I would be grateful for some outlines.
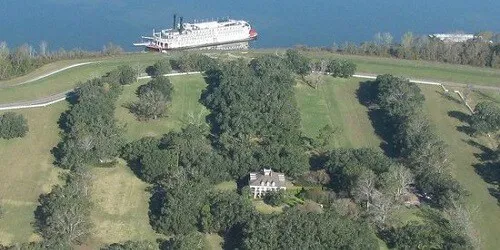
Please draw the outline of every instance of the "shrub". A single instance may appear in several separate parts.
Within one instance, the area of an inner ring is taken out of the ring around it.
[[[0,116],[0,138],[9,139],[20,137],[24,137],[28,131],[28,127],[26,119],[22,115],[11,112],[8,112]]]
[[[153,77],[155,77],[162,76],[162,75],[170,73],[172,69],[169,60],[165,59],[161,60],[158,60],[154,65],[149,67],[146,69],[147,73]]]
[[[284,203],[285,193],[282,189],[278,191],[267,192],[264,196],[263,199],[266,204],[273,206],[278,206]]]
[[[349,60],[338,59],[334,59],[329,62],[327,69],[328,72],[332,74],[332,76],[337,77],[347,78],[352,76],[355,72],[357,67],[353,62]]]

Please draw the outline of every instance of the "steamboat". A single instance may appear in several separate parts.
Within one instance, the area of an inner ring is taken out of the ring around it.
[[[243,49],[248,48],[248,42],[257,38],[258,34],[247,21],[241,20],[227,19],[212,21],[188,23],[183,21],[183,17],[179,17],[179,22],[177,22],[177,15],[173,16],[173,27],[169,29],[164,29],[157,32],[153,31],[152,36],[142,36],[142,42],[133,44],[137,46],[145,47],[146,50],[165,52],[171,50],[181,50],[198,48],[217,49]]]

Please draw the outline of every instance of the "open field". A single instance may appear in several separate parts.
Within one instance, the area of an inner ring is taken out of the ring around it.
[[[500,207],[496,198],[490,195],[488,188],[495,188],[495,186],[486,183],[476,171],[476,166],[481,162],[474,156],[483,153],[480,145],[489,147],[489,140],[483,137],[475,138],[469,136],[465,133],[458,130],[467,124],[454,117],[452,112],[465,114],[469,114],[468,110],[464,105],[460,103],[458,96],[452,95],[451,99],[441,96],[441,88],[431,87],[421,87],[426,97],[425,109],[434,126],[439,137],[444,140],[448,147],[448,152],[453,165],[452,173],[470,194],[466,198],[468,207],[471,212],[471,216],[482,243],[483,249],[496,249],[500,242],[498,235],[500,231]]]
[[[173,85],[174,91],[172,97],[172,101],[168,108],[167,116],[160,119],[147,121],[138,121],[134,115],[124,106],[128,103],[134,102],[138,99],[135,93],[139,86],[148,82],[148,80],[142,80],[129,86],[124,86],[124,91],[117,103],[116,116],[120,123],[124,124],[126,129],[126,136],[128,140],[132,140],[139,139],[145,136],[160,136],[173,130],[178,131],[183,127],[190,123],[199,124],[205,124],[205,117],[209,111],[203,105],[198,102],[202,91],[206,87],[206,83],[201,75],[189,75],[169,77]]]
[[[59,128],[57,122],[61,113],[67,109],[67,103],[63,102],[52,106],[48,108],[42,108],[18,111],[28,119],[29,131],[26,137],[8,140],[0,139],[0,203],[4,209],[5,214],[0,220],[0,243],[7,244],[14,242],[22,242],[34,239],[33,230],[31,224],[34,219],[33,213],[38,203],[37,201],[40,194],[50,191],[52,185],[58,182],[58,170],[52,164],[54,160],[50,151],[59,141]]]
[[[17,111],[26,117],[29,123],[30,132],[25,138],[10,140],[0,139],[0,203],[4,209],[5,215],[0,221],[0,243],[7,244],[15,242],[24,242],[36,239],[31,224],[34,219],[33,213],[37,205],[38,196],[42,193],[49,192],[52,185],[57,183],[59,170],[51,164],[54,160],[50,150],[60,141],[58,123],[59,115],[68,108],[67,102],[62,102],[49,107]],[[90,244],[97,247],[105,243],[121,241],[128,239],[143,239],[154,240],[157,236],[149,225],[147,213],[149,195],[145,190],[146,184],[138,179],[127,167],[122,164],[113,168],[93,168],[94,178],[93,184],[94,188],[93,199],[95,206],[92,216],[95,227]],[[203,122],[207,111],[198,101],[201,92],[205,87],[205,83],[201,75],[170,77],[174,87],[173,101],[169,109],[170,115],[157,121],[147,122],[140,122],[122,106],[117,107],[117,117],[122,124],[126,125],[127,130],[126,137],[130,140],[137,139],[146,135],[161,135],[172,130],[178,130],[190,122]],[[123,103],[134,100],[136,87],[148,81],[142,81],[130,86],[126,86],[119,102]]]
[[[129,240],[146,240],[155,242],[157,238],[161,238],[161,235],[156,234],[149,224],[149,219],[148,215],[150,194],[147,190],[148,184],[138,179],[132,171],[128,168],[124,162],[120,162],[117,167],[109,168],[94,168],[92,171],[93,175],[92,192],[92,200],[94,207],[91,217],[94,227],[92,235],[92,243],[95,247],[116,242],[123,242]]]
[[[343,79],[324,76],[322,85],[321,83],[317,90],[303,83],[296,86],[296,96],[301,115],[301,119],[302,129],[306,136],[314,138],[318,135],[320,129],[328,124],[336,129],[335,138],[332,144],[336,147],[366,147],[379,148],[381,141],[375,133],[368,116],[368,109],[359,102],[356,93],[359,87],[359,79]]]

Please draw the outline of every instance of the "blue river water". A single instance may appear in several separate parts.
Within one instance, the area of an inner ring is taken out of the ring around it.
[[[112,42],[121,46],[127,50],[134,50],[131,44],[139,39],[141,35],[149,35],[153,29],[171,27],[173,13],[184,16],[184,21],[227,17],[248,20],[258,31],[259,39],[252,43],[252,47],[262,48],[273,47],[285,47],[301,44],[313,46],[330,46],[334,43],[341,44],[346,41],[359,42],[369,40],[378,32],[390,32],[397,41],[405,31],[421,34],[461,31],[474,33],[483,30],[500,31],[500,1],[496,0],[352,0],[345,1],[329,0],[226,0],[211,1],[179,0],[175,1],[167,0],[0,0],[0,41],[6,41],[11,48],[27,42],[36,48],[41,41],[47,41],[51,50],[61,48],[70,49],[76,47],[89,50],[100,50],[105,43]]]

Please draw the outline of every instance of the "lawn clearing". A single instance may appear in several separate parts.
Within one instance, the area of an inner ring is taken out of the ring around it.
[[[224,240],[220,235],[216,234],[207,234],[209,233],[205,234],[205,237],[207,245],[207,249],[214,250],[221,250],[223,249],[222,246],[224,242]]]
[[[138,179],[122,160],[116,167],[110,168],[96,168],[92,169],[93,176],[92,187],[92,200],[94,207],[92,211],[91,219],[94,225],[92,236],[92,243],[97,246],[117,242],[123,242],[129,240],[148,240],[153,242],[162,236],[158,234],[150,227],[148,214],[150,193],[147,190],[148,184]]]
[[[359,102],[356,93],[360,84],[359,80],[353,78],[347,79],[324,76],[322,85],[321,83],[317,90],[305,84],[299,83],[296,88],[296,97],[301,116],[302,130],[307,137],[315,138],[318,134],[320,129],[328,124],[338,131],[334,137],[333,145],[336,147],[349,147],[353,148],[366,147],[378,148],[381,142],[372,126],[368,116],[368,109]]]
[[[0,244],[9,244],[15,242],[26,242],[37,238],[33,235],[33,228],[31,224],[34,220],[34,211],[38,203],[39,195],[50,191],[53,184],[58,183],[58,176],[59,170],[52,165],[54,159],[50,151],[60,141],[59,128],[57,122],[61,113],[67,109],[67,102],[62,102],[49,107],[15,111],[24,115],[28,122],[29,132],[25,137],[8,140],[0,139],[0,203],[4,209],[5,215],[0,220]]]
[[[139,100],[135,93],[139,86],[148,82],[148,80],[142,80],[129,86],[125,86],[124,90],[117,103],[117,108],[115,114],[120,123],[124,124],[126,129],[126,138],[131,141],[147,136],[160,136],[171,131],[177,131],[189,124],[196,124],[201,125],[205,124],[205,117],[209,112],[199,101],[202,91],[206,88],[206,84],[201,74],[195,75],[185,75],[169,77],[173,85],[174,90],[172,101],[167,110],[167,116],[160,119],[147,121],[138,121],[134,115],[125,106],[129,103]]]
[[[448,150],[453,167],[452,172],[454,176],[464,187],[471,194],[465,198],[470,211],[473,222],[481,240],[483,249],[496,249],[500,243],[500,238],[497,236],[500,231],[500,209],[497,199],[490,195],[488,188],[495,187],[485,182],[476,172],[474,165],[480,163],[474,155],[482,153],[482,150],[470,143],[472,141],[484,146],[488,144],[487,140],[481,137],[477,138],[471,137],[464,133],[457,130],[460,126],[467,126],[467,124],[453,117],[448,116],[450,111],[457,111],[465,114],[469,114],[468,110],[459,100],[458,96],[453,95],[449,99],[441,95],[442,90],[440,88],[427,86],[420,86],[426,98],[424,109],[435,128],[437,134],[448,146]]]

